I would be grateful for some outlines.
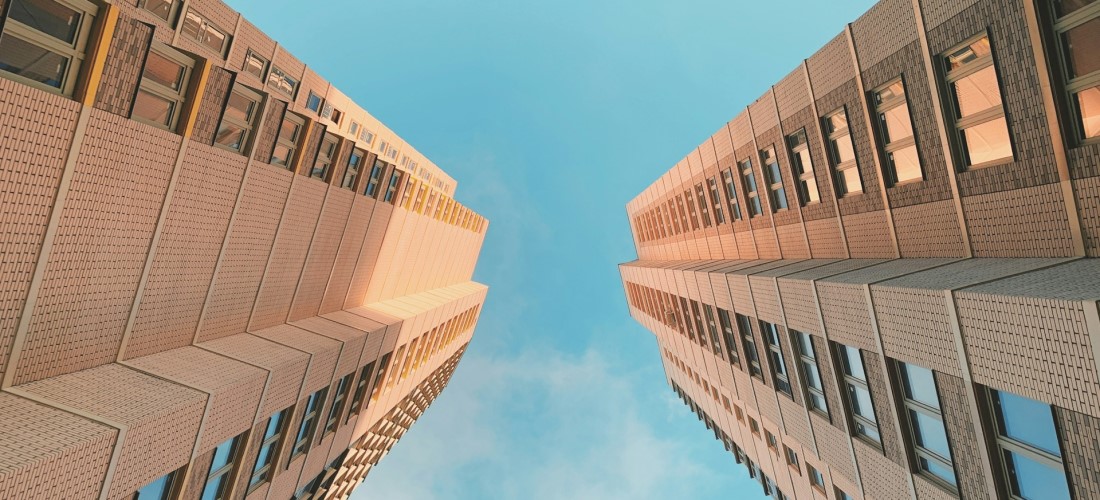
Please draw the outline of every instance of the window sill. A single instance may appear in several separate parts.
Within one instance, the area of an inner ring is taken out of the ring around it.
[[[1008,157],[968,166],[963,168],[962,172],[966,172],[1011,164],[1016,161],[1013,155]]]
[[[909,179],[908,180],[896,182],[887,188],[892,189],[900,187],[912,185],[921,183],[926,180],[922,177],[919,178]]]

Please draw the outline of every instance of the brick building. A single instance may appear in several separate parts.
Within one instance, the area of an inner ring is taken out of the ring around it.
[[[619,266],[632,316],[655,335],[670,385],[772,496],[801,499],[1100,499],[1100,261],[1100,165],[1100,2],[1093,0],[882,0],[686,156],[626,206],[639,259]]]
[[[0,0],[0,301],[0,499],[345,498],[446,385],[473,332],[488,288],[471,280],[488,222],[454,200],[456,181],[275,42],[219,0]]]

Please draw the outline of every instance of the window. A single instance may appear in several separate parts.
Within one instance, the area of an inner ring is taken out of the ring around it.
[[[1014,498],[1053,500],[1067,500],[1071,498],[1065,472],[1051,406],[1004,391],[989,390],[991,412],[994,418],[996,441],[1004,474],[1007,478],[1008,488]]]
[[[382,389],[382,382],[385,378],[392,352],[382,355],[378,364],[377,372],[371,385],[372,385],[370,399],[373,401],[378,399]]]
[[[745,160],[739,164],[745,183],[745,188],[748,193],[750,218],[763,214],[757,190],[757,187],[753,170],[751,160]]]
[[[780,170],[775,153],[774,148],[769,148],[760,152],[764,166],[765,179],[768,185],[772,211],[775,212],[782,210],[786,210],[788,206]]]
[[[878,130],[882,141],[888,179],[891,185],[924,179],[921,167],[903,81],[899,78],[873,92]]]
[[[784,445],[784,451],[786,460],[788,466],[793,467],[801,473],[800,464],[799,458],[796,452],[788,446]]]
[[[960,146],[962,165],[968,167],[979,167],[997,163],[1013,157],[1012,147],[1004,111],[997,73],[995,68],[989,39],[987,35],[982,35],[949,52],[943,59],[946,69],[946,79],[949,87],[956,139]]]
[[[777,326],[768,322],[761,321],[762,330],[769,349],[769,364],[771,368],[774,382],[778,389],[789,396],[792,396],[792,391],[786,366],[783,357],[779,332]]]
[[[374,362],[370,362],[362,370],[356,386],[356,389],[351,402],[347,418],[348,421],[360,412],[365,398],[370,388],[370,383],[373,372]]]
[[[843,375],[842,380],[843,388],[852,418],[853,431],[856,436],[863,437],[872,441],[877,444],[881,443],[881,439],[865,371],[861,350],[840,344],[835,344]]]
[[[202,494],[202,500],[219,500],[228,497],[231,487],[231,479],[242,448],[245,444],[244,434],[242,434],[228,440],[219,445],[215,450]]]
[[[722,172],[722,177],[726,192],[727,199],[730,210],[731,218],[735,220],[741,220],[742,216],[738,202],[737,191],[734,180],[734,176],[731,170],[728,169]]]
[[[748,363],[750,375],[757,377],[762,379],[762,373],[755,342],[752,334],[751,323],[748,317],[739,314],[735,314],[736,321],[742,338],[743,347]]]
[[[699,208],[700,214],[701,214],[704,226],[709,228],[713,226],[712,220],[710,214],[710,207],[706,197],[706,193],[703,182],[695,185],[695,198]]]
[[[299,85],[299,81],[289,75],[283,70],[276,66],[273,66],[268,75],[268,85],[292,99],[295,97]]]
[[[807,462],[806,467],[811,485],[816,489],[823,493],[825,492],[825,479],[821,472]]]
[[[94,4],[81,0],[10,0],[8,8],[7,22],[3,23],[3,32],[0,38],[0,70],[19,82],[44,90],[65,95],[72,95],[85,54],[86,46],[97,10]]]
[[[760,431],[757,421],[752,417],[748,417],[749,422],[750,430],[753,434],[755,434],[759,435]]]
[[[855,500],[851,496],[846,493],[838,488],[834,487],[834,492],[837,500]]]
[[[854,144],[851,137],[845,108],[842,108],[827,115],[824,119],[828,140],[828,152],[833,163],[836,180],[838,196],[842,197],[847,194],[854,193],[861,193],[863,189],[854,148]]]
[[[719,308],[718,311],[719,320],[725,345],[727,349],[728,359],[731,364],[739,364],[739,357],[736,346],[736,340],[737,336],[734,331],[728,311]]]
[[[310,172],[310,177],[325,180],[328,178],[333,160],[334,161],[340,139],[336,134],[327,133],[322,141],[313,166]]]
[[[221,56],[225,56],[229,43],[229,36],[227,31],[219,27],[199,14],[193,9],[188,9],[184,19],[181,34],[196,41],[201,45],[213,51]]]
[[[712,352],[720,358],[724,357],[721,341],[718,335],[718,329],[715,318],[713,307],[704,303],[702,306],[705,318],[705,322],[710,336],[710,345]]]
[[[323,98],[318,95],[311,90],[308,95],[305,108],[319,113],[322,107],[323,102]]]
[[[904,411],[906,415],[918,472],[929,474],[936,480],[953,488],[957,485],[941,407],[933,372],[925,368],[898,362],[897,369],[902,390]]]
[[[809,334],[792,330],[795,338],[798,352],[803,384],[810,409],[823,413],[827,418],[829,414],[818,364],[812,340]]]
[[[341,184],[342,188],[354,190],[359,176],[362,165],[367,153],[363,150],[355,147],[350,154],[348,164]]]
[[[1090,0],[1063,0],[1048,2],[1053,7],[1055,20],[1054,27],[1057,34],[1057,44],[1062,64],[1063,73],[1066,83],[1065,87],[1074,119],[1073,129],[1078,140],[1083,140],[1100,138],[1100,61],[1095,56],[1097,49],[1096,40],[1100,39],[1100,3]]]
[[[365,147],[370,148],[373,144],[375,135],[371,132],[364,128],[360,130],[359,139],[365,143]]]
[[[344,113],[338,109],[333,108],[331,115],[331,121],[338,125],[341,123]]]
[[[769,431],[765,430],[765,436],[768,447],[773,449],[778,454],[777,442],[776,437]]]
[[[175,130],[186,99],[188,84],[194,63],[193,59],[174,49],[158,42],[154,42],[149,51],[131,114],[133,119],[167,130]]]
[[[268,420],[249,482],[249,491],[270,478],[271,464],[274,462],[285,427],[289,422],[289,417],[291,413],[291,408],[287,408],[272,416]]]
[[[716,179],[715,177],[711,177],[706,180],[708,191],[710,195],[711,205],[713,207],[715,223],[718,224],[723,224],[726,222],[722,204],[722,200]]]
[[[353,136],[355,136],[359,131],[361,126],[358,122],[352,121],[350,125],[349,126],[349,133]]]
[[[353,376],[353,373],[343,376],[337,383],[334,398],[331,403],[329,412],[325,428],[325,434],[335,432],[338,426],[339,417],[343,412],[344,406]]]
[[[263,99],[262,95],[242,85],[235,85],[230,94],[213,144],[224,149],[242,153],[246,152],[248,145],[252,138],[260,113],[260,106]]]
[[[305,453],[308,448],[316,427],[320,411],[327,394],[327,388],[323,388],[310,395],[305,405],[303,412],[303,416],[301,420],[292,451],[292,458]]]
[[[394,170],[390,176],[390,180],[387,187],[383,201],[387,203],[392,203],[394,201],[397,190],[399,186],[402,175],[399,171]]]
[[[820,197],[806,134],[804,128],[787,138],[790,150],[794,173],[797,178],[797,186],[800,203],[804,205],[820,201]]]
[[[744,422],[744,415],[743,411],[739,406],[735,405],[734,404],[735,415],[738,421]]]
[[[133,500],[167,500],[171,498],[176,487],[177,471],[173,471],[140,488],[133,496]]]
[[[170,24],[172,24],[174,20],[180,4],[180,0],[141,0],[139,6],[155,15]]]
[[[292,167],[294,159],[305,123],[305,119],[293,113],[286,112],[282,121],[273,151],[273,153],[270,163],[288,168]]]
[[[269,62],[266,58],[260,56],[250,49],[249,49],[245,56],[243,67],[243,71],[254,76],[262,81],[266,74],[268,68]]]

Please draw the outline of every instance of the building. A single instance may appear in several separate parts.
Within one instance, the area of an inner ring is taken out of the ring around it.
[[[457,182],[279,45],[219,0],[0,0],[0,345],[0,499],[345,498],[447,384],[472,335],[487,289],[471,280],[488,222],[453,199]]]
[[[630,202],[627,209],[639,259],[620,266],[631,315],[655,335],[670,385],[772,496],[793,499],[1100,499],[1100,368],[1100,193],[1100,2],[1031,0],[883,0],[833,38]]]

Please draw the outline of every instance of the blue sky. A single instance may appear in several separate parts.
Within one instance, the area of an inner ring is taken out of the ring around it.
[[[666,385],[654,337],[629,318],[616,264],[635,258],[624,206],[630,199],[872,5],[873,1],[589,0],[227,0],[234,7],[457,179],[457,198],[492,221],[475,279],[492,287],[474,339],[449,386],[352,498],[405,499],[749,499],[762,497],[760,489]]]

